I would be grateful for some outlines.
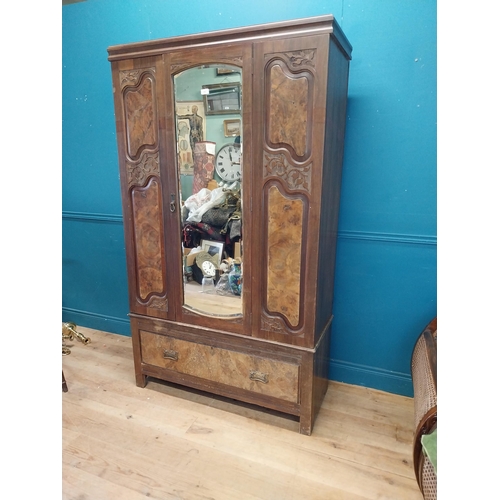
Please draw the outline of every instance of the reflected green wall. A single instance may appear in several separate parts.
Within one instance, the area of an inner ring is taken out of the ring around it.
[[[203,109],[203,97],[201,94],[201,89],[203,85],[207,85],[238,82],[241,83],[241,74],[217,76],[215,68],[197,68],[184,71],[175,77],[175,97],[176,101],[180,101],[199,102],[198,108]],[[237,119],[241,119],[241,114],[232,114],[208,115],[204,117],[206,129],[204,139],[216,143],[216,152],[218,152],[223,145],[234,142],[232,138],[225,137],[224,132],[224,120]],[[180,178],[182,194],[182,199],[185,200],[192,195],[193,179],[192,175],[181,175]],[[222,181],[215,171],[213,176],[217,182]]]
[[[334,316],[330,360],[330,378],[411,396],[410,358],[415,339],[436,312],[436,2],[392,0],[276,1],[230,2],[215,0],[208,4],[195,0],[188,4],[158,0],[89,0],[63,6],[62,102],[63,106],[63,252],[62,273],[63,321],[73,321],[80,325],[130,335],[124,243],[110,65],[106,49],[110,45],[332,13],[337,19],[353,47],[350,75],[335,284]]]

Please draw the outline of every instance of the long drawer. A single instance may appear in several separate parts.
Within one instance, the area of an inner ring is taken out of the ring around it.
[[[180,373],[219,383],[292,402],[298,402],[299,372],[299,365],[250,354],[173,338],[144,331],[140,331],[142,362],[148,364]]]

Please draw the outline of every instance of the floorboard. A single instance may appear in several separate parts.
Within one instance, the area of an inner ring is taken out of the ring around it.
[[[131,338],[78,326],[79,331],[91,339],[91,344],[70,343],[71,354],[63,357],[62,364],[69,391],[62,394],[62,487],[64,500],[135,500],[139,499],[180,500],[328,500],[332,499],[365,500],[371,499],[418,500],[422,498],[414,476],[411,455],[412,449],[413,399],[366,388],[331,382],[311,436],[300,435],[296,418],[151,379],[143,390],[135,385]]]

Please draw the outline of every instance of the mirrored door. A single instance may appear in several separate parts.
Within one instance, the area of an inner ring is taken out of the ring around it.
[[[183,306],[199,314],[220,318],[231,318],[242,316],[242,295],[244,263],[242,213],[243,208],[242,189],[243,182],[242,87],[242,71],[241,67],[225,64],[209,64],[190,68],[174,76],[175,113],[177,149],[177,160],[180,203],[180,229],[182,237],[182,253],[183,293]]]

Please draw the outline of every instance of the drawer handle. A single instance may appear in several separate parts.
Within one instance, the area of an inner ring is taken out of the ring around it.
[[[268,374],[252,370],[253,371],[250,371],[249,379],[255,381],[260,382],[266,384],[270,381],[269,380]]]
[[[174,350],[169,350],[165,349],[163,352],[163,358],[166,359],[170,359],[176,361],[178,360],[178,352]]]

